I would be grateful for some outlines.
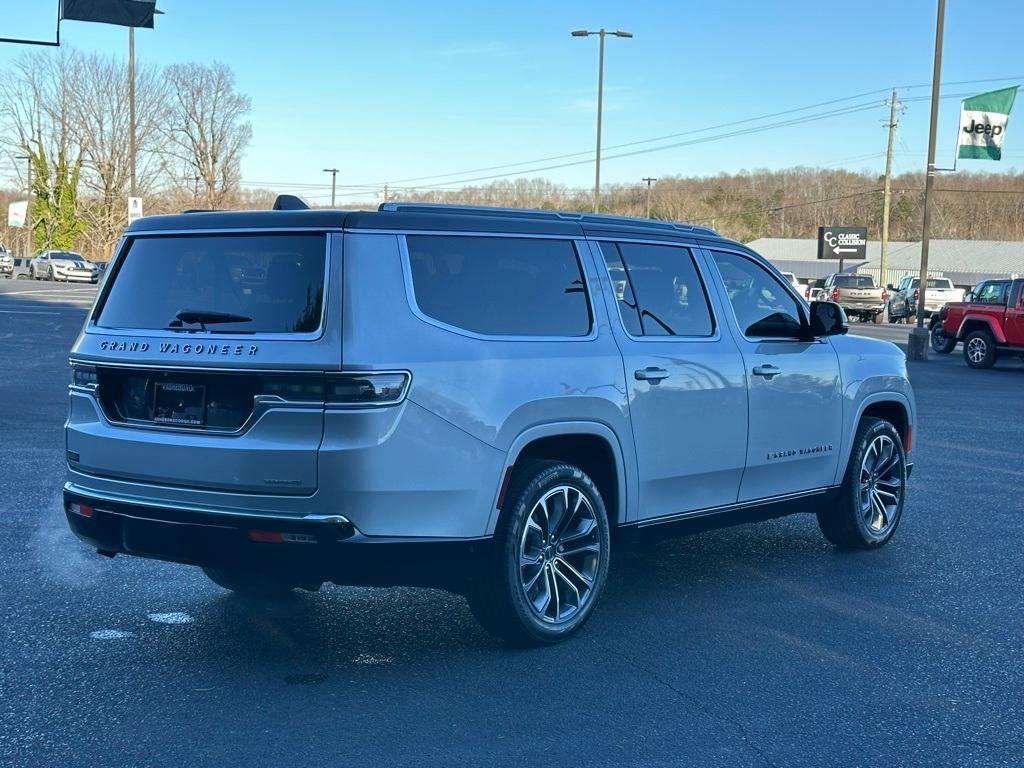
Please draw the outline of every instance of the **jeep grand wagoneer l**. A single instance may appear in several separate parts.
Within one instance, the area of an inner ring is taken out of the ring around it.
[[[843,310],[828,301],[806,304],[779,272],[751,250],[702,227],[594,215],[389,203],[370,213],[304,209],[282,200],[274,211],[189,213],[140,219],[129,227],[73,350],[64,506],[72,529],[99,550],[199,565],[218,585],[242,592],[271,593],[324,583],[438,585],[464,593],[484,626],[516,642],[547,643],[567,637],[589,617],[605,586],[612,550],[642,532],[699,530],[802,511],[815,513],[823,534],[838,547],[874,548],[891,539],[902,514],[916,411],[903,352],[888,342],[848,336]]]

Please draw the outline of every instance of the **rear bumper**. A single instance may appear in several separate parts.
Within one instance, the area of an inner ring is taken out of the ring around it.
[[[490,547],[491,539],[447,540],[395,539],[363,536],[347,519],[339,515],[274,516],[149,505],[97,495],[68,482],[63,490],[64,508],[71,531],[103,555],[124,554],[191,565],[247,569],[285,574],[299,582],[331,581],[340,584],[378,586],[424,586],[458,589],[477,561]],[[84,505],[91,511],[87,514],[74,510]]]

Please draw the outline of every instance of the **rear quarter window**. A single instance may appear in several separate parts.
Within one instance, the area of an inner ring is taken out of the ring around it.
[[[317,331],[321,325],[326,261],[326,234],[258,234],[254,235],[152,236],[134,238],[114,274],[108,278],[108,288],[94,322],[104,328],[199,331],[197,323],[181,323],[175,318],[183,312],[220,313],[233,316],[232,321],[206,321],[208,333],[307,333]]]
[[[495,336],[580,337],[590,334],[592,320],[583,271],[573,243],[567,240],[499,237],[411,235],[406,238],[414,297],[420,313],[444,324],[475,333]]]

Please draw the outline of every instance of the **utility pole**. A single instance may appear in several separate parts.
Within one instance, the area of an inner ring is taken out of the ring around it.
[[[897,95],[895,87],[892,92],[890,104],[890,116],[888,124],[888,135],[884,181],[883,208],[881,242],[880,273],[879,282],[883,287],[887,286],[889,230],[891,197],[892,165],[894,140],[897,123],[896,119]],[[888,300],[883,304],[883,312],[882,323],[888,322]]]
[[[129,91],[129,120],[130,124],[129,137],[130,169],[130,179],[129,194],[132,198],[137,196],[136,173],[136,99],[135,92],[136,88],[135,67],[135,42],[134,27],[129,27],[128,85]]]
[[[387,203],[389,199],[389,186],[386,182],[383,191],[383,203]]]
[[[27,187],[28,193],[27,197],[24,227],[26,231],[26,249],[25,256],[31,259],[32,253],[32,234],[31,217],[33,192],[32,181],[32,156],[28,154],[16,156],[16,159],[27,161]]]
[[[928,352],[929,332],[924,328],[925,299],[927,283],[931,211],[931,196],[936,171],[935,164],[936,135],[939,104],[945,0],[937,0],[937,14],[933,71],[929,136],[924,202],[923,224],[916,327],[912,331],[908,338],[908,359],[917,360],[928,360]]]
[[[603,27],[596,31],[582,30],[575,30],[570,33],[572,37],[587,37],[593,35],[599,36],[598,82],[597,107],[595,167],[594,202],[594,213],[598,213],[600,209],[600,175],[602,120],[603,102],[603,81],[605,36],[610,35],[623,38],[633,38],[633,33],[619,30],[612,32],[607,32]]]
[[[641,180],[646,183],[647,187],[646,200],[646,218],[651,219],[651,206],[652,184],[657,181],[657,178],[649,177],[645,177]]]
[[[326,173],[331,173],[332,177],[331,188],[331,207],[335,207],[336,191],[336,176],[340,169],[334,168],[326,168],[322,171]]]

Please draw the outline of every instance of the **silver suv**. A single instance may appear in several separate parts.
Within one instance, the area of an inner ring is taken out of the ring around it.
[[[889,342],[849,336],[843,311],[829,301],[806,304],[777,270],[748,248],[701,227],[594,215],[392,203],[370,212],[299,210],[281,199],[273,211],[189,213],[141,219],[129,228],[73,349],[64,505],[71,528],[105,555],[124,553],[201,566],[218,585],[240,592],[271,594],[323,584],[436,586],[464,593],[482,625],[517,644],[563,640],[587,621],[605,588],[612,549],[641,536],[691,532],[799,512],[813,512],[825,536],[838,547],[874,549],[891,539],[902,514],[916,408],[903,353]]]

